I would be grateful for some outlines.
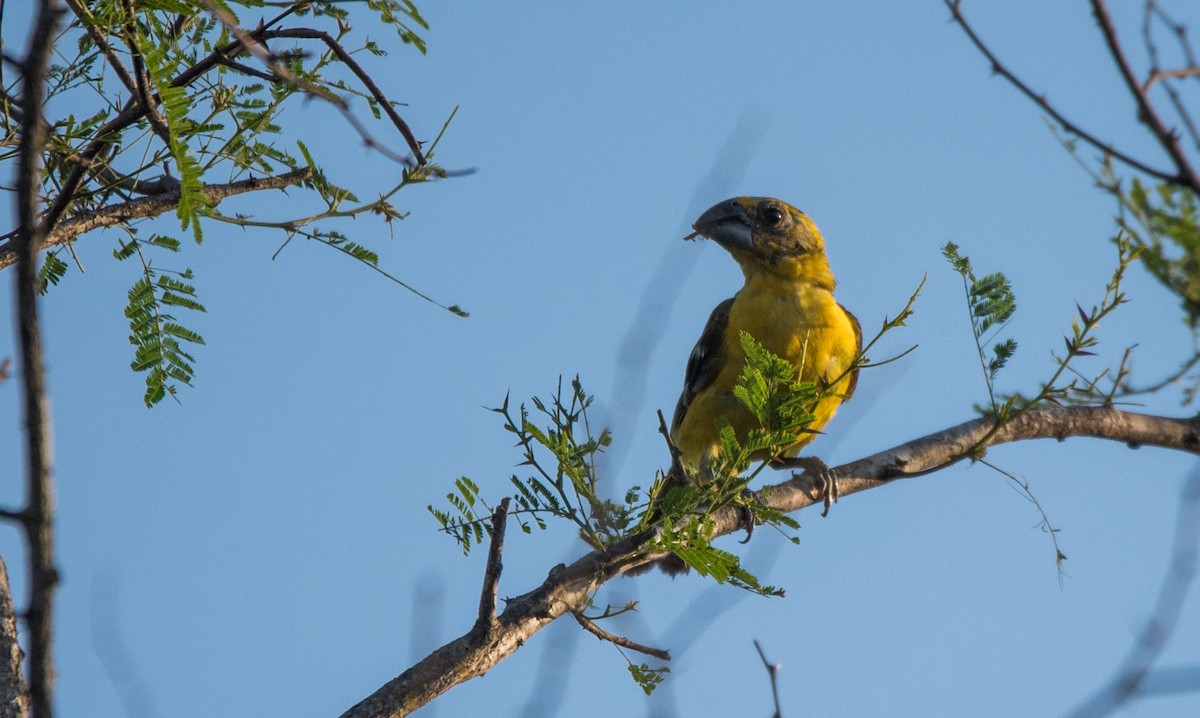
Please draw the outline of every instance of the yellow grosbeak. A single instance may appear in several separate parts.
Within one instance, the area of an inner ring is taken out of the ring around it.
[[[848,372],[861,349],[861,330],[857,319],[834,299],[835,280],[829,266],[821,233],[807,215],[786,203],[774,198],[740,197],[715,204],[693,224],[694,234],[716,241],[740,264],[746,283],[734,297],[717,304],[687,362],[684,387],[676,408],[670,433],[689,474],[702,477],[718,449],[718,419],[724,417],[742,440],[759,424],[733,392],[747,359],[739,335],[745,331],[766,349],[796,366],[798,380],[827,387],[812,411],[815,418],[780,456],[758,456],[754,459],[792,458],[831,420],[838,407],[854,392],[858,371]],[[680,559],[670,556],[657,563],[671,575],[687,570]],[[823,477],[826,505],[837,496],[833,475]],[[684,479],[672,471],[662,487],[664,493]],[[820,470],[825,466],[815,458],[812,462]]]
[[[856,318],[833,298],[835,284],[820,232],[808,216],[784,202],[771,198],[742,197],[719,203],[705,212],[693,225],[696,234],[713,240],[726,249],[739,264],[746,280],[741,291],[715,308],[687,362],[684,387],[674,414],[671,435],[686,467],[699,470],[718,450],[717,419],[723,416],[743,439],[758,423],[732,392],[746,361],[739,334],[745,331],[766,349],[795,365],[799,380],[828,387],[813,411],[815,419],[782,456],[793,457],[830,421],[840,404],[854,392],[858,372],[847,373],[861,348],[861,329]]]

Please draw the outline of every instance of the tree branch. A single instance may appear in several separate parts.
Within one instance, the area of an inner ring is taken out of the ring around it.
[[[176,191],[140,198],[122,203],[108,205],[61,222],[46,236],[39,248],[44,249],[69,241],[88,231],[134,220],[158,216],[177,208],[180,200],[180,192]],[[205,185],[200,192],[215,206],[227,197],[255,191],[285,188],[308,179],[312,172],[308,167],[274,176],[251,178],[226,184]],[[17,259],[14,240],[0,245],[0,270],[12,265]]]
[[[488,631],[495,622],[499,578],[502,571],[502,556],[510,499],[506,497],[500,503],[492,515],[491,539],[481,594],[479,609],[474,631]]]
[[[52,458],[50,418],[37,309],[37,252],[45,234],[38,218],[38,189],[41,170],[41,152],[48,131],[42,114],[49,57],[52,50],[55,29],[64,11],[56,0],[41,0],[30,39],[29,49],[21,69],[23,113],[19,138],[17,180],[18,230],[12,241],[18,269],[15,284],[25,431],[27,505],[21,519],[29,552],[30,590],[25,616],[28,634],[32,715],[36,718],[52,717],[55,674],[52,647],[53,599],[59,576],[54,561]]]
[[[655,536],[655,529],[626,538],[609,548],[588,553],[569,566],[557,564],[538,588],[508,601],[506,608],[496,619],[494,629],[484,633],[473,630],[440,648],[343,714],[343,718],[389,718],[404,716],[457,685],[486,672],[520,648],[531,637],[559,616],[581,610],[600,585],[628,570],[661,558],[644,552]],[[1040,438],[1092,437],[1122,442],[1133,448],[1148,445],[1200,454],[1200,418],[1179,419],[1126,412],[1107,407],[1073,407],[1045,406],[1028,411],[995,431],[986,445]],[[923,475],[959,462],[995,427],[990,419],[977,419],[833,469],[837,472],[842,497],[881,486],[897,479]],[[817,502],[811,477],[803,475],[771,487],[762,499],[768,507],[789,513]],[[736,506],[714,514],[714,537],[738,531],[743,520]]]
[[[264,38],[272,37],[319,39],[325,43],[358,78],[367,89],[404,138],[418,165],[424,165],[426,160],[419,142],[405,121],[399,116],[390,100],[375,83],[373,79],[333,37],[322,31],[306,28],[294,28],[288,29],[274,30],[264,33]]]
[[[777,681],[777,675],[780,668],[780,664],[773,664],[767,658],[759,642],[754,639],[754,645],[758,653],[769,676],[773,699],[774,707],[774,712],[772,718],[782,718]]]

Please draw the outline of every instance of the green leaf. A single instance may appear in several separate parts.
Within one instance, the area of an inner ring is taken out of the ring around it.
[[[45,294],[51,285],[57,285],[64,276],[68,269],[68,265],[58,256],[58,252],[51,252],[45,253],[43,263],[39,270],[37,280],[37,289],[39,294]]]

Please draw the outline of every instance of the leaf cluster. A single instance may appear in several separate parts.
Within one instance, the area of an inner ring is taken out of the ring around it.
[[[1200,326],[1200,225],[1197,214],[1198,197],[1190,188],[1168,183],[1159,183],[1153,188],[1148,188],[1135,176],[1121,205],[1126,210],[1118,220],[1121,227],[1140,251],[1139,257],[1149,272],[1179,298],[1188,325],[1194,330]]]
[[[129,342],[135,347],[135,356],[130,369],[145,375],[146,390],[143,398],[147,408],[155,405],[168,395],[176,397],[178,384],[190,385],[194,375],[192,364],[195,358],[183,348],[205,344],[204,339],[197,332],[182,325],[167,309],[172,308],[194,312],[207,311],[197,299],[192,270],[175,271],[156,268],[143,248],[153,248],[178,253],[180,241],[156,234],[142,241],[132,234],[114,253],[116,260],[123,261],[135,258],[140,261],[141,275],[129,290],[125,314],[130,324]]]
[[[949,241],[943,248],[943,255],[952,265],[962,278],[967,299],[969,318],[993,413],[999,412],[994,383],[997,375],[1017,350],[1017,342],[1011,338],[1000,340],[998,335],[1016,311],[1016,299],[1008,279],[1001,273],[991,273],[979,278],[975,274],[969,258],[960,254],[957,245]]]
[[[530,473],[524,477],[513,474],[509,479],[515,491],[510,498],[516,507],[510,514],[526,534],[535,526],[545,530],[548,517],[564,519],[574,524],[585,541],[594,547],[604,547],[624,537],[635,522],[634,515],[639,488],[634,486],[620,503],[600,498],[598,491],[600,479],[596,466],[596,458],[612,441],[611,433],[606,427],[593,435],[587,412],[594,398],[585,392],[578,376],[571,381],[569,391],[564,391],[561,376],[556,389],[548,402],[535,396],[531,400],[533,412],[522,402],[514,417],[508,395],[501,406],[490,410],[504,417],[504,430],[515,436],[522,459],[518,466],[529,467]],[[481,498],[477,484],[462,476],[455,484],[455,491],[447,495],[450,509],[427,508],[445,532],[454,538],[467,554],[490,533],[490,518],[495,508]],[[535,415],[542,423],[534,422]]]

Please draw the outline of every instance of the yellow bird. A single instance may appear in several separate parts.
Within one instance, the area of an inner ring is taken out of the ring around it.
[[[718,417],[727,420],[742,441],[759,424],[732,391],[747,360],[739,337],[745,331],[766,349],[796,366],[799,380],[828,388],[813,410],[814,419],[780,458],[793,458],[833,417],[838,407],[854,392],[858,371],[849,371],[861,349],[861,330],[857,319],[834,299],[835,282],[819,230],[807,215],[786,203],[774,198],[740,197],[714,205],[693,224],[693,235],[710,238],[728,251],[741,267],[746,283],[734,297],[717,304],[687,362],[684,387],[675,411],[670,434],[690,475],[702,476],[718,449]],[[809,464],[821,472],[826,510],[837,497],[835,479],[818,459]],[[670,574],[686,571],[686,565],[671,555],[657,563]],[[671,474],[663,484],[664,493],[683,479]],[[756,456],[757,461],[778,457]]]
[[[674,414],[671,435],[686,467],[697,471],[714,456],[718,446],[717,419],[723,416],[743,440],[758,423],[732,391],[746,361],[739,334],[745,331],[768,350],[795,365],[800,380],[828,388],[813,411],[815,419],[782,456],[793,457],[832,419],[839,405],[854,392],[858,372],[848,372],[861,349],[861,328],[856,318],[834,299],[835,280],[830,268],[820,232],[808,216],[786,203],[773,198],[741,197],[722,202],[709,209],[693,224],[694,234],[710,238],[727,250],[740,265],[746,281],[741,291],[715,308],[687,362],[684,387]]]

